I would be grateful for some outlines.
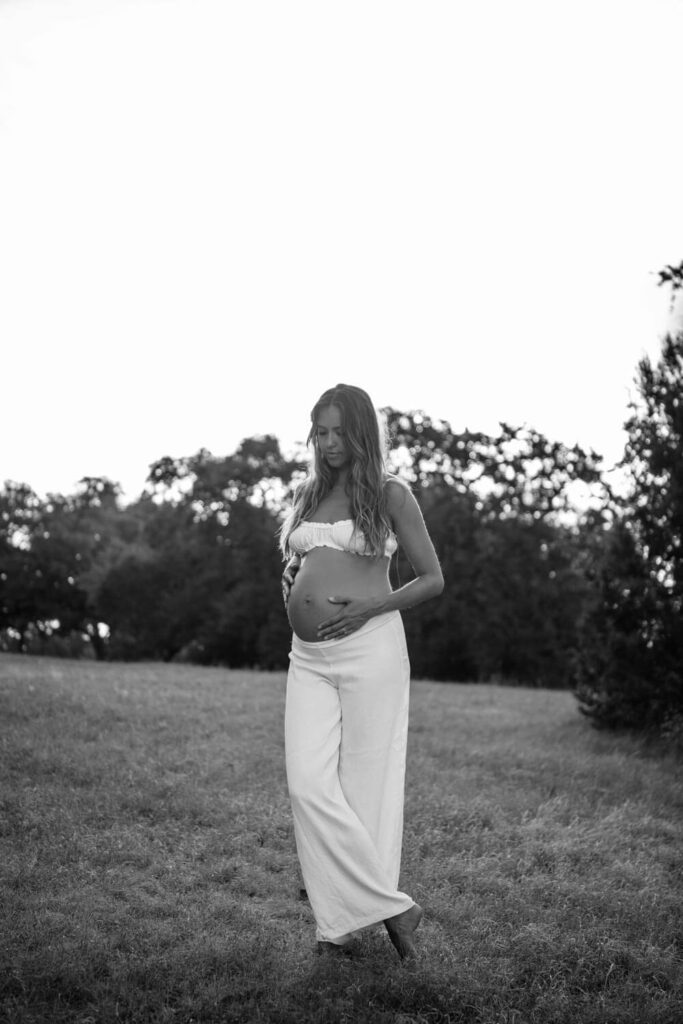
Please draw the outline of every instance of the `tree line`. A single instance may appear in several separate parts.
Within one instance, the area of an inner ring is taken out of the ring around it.
[[[683,715],[683,335],[665,338],[657,365],[644,358],[637,370],[637,398],[630,409],[622,470],[628,482],[625,494],[613,494],[599,454],[551,440],[533,429],[501,424],[498,433],[454,432],[449,424],[417,411],[384,410],[391,442],[390,468],[409,482],[419,500],[447,582],[441,599],[415,608],[404,616],[414,675],[449,681],[496,681],[546,687],[574,687],[581,710],[597,724],[679,728]],[[25,483],[6,482],[0,494],[0,649],[117,659],[184,660],[200,664],[279,669],[286,667],[290,632],[280,594],[281,563],[276,536],[293,487],[307,468],[306,452],[284,455],[276,436],[248,437],[229,455],[217,456],[204,449],[191,456],[161,458],[151,465],[144,491],[133,503],[122,504],[119,485],[103,477],[84,477],[74,494],[40,497]],[[409,578],[412,571],[399,550],[390,569],[395,586]],[[671,287],[680,287],[683,264],[662,271]]]
[[[42,650],[79,650],[86,636],[96,658],[182,658],[200,663],[281,668],[287,664],[289,629],[280,595],[281,564],[276,536],[291,489],[306,467],[305,456],[283,457],[277,437],[246,438],[232,455],[218,457],[204,450],[186,458],[165,457],[151,465],[145,492],[131,504],[122,505],[117,484],[103,478],[85,478],[75,494],[38,497],[27,485],[6,484],[0,500],[4,549],[1,612],[5,645]],[[578,562],[582,536],[594,519],[593,511],[576,513],[570,491],[577,482],[602,488],[598,456],[551,442],[536,432],[504,426],[497,438],[475,433],[454,434],[449,425],[419,413],[385,410],[392,440],[391,467],[410,482],[421,504],[449,584],[442,600],[413,610],[406,616],[416,673],[439,679],[506,679],[538,685],[567,686],[567,654],[574,644],[573,626],[585,587]],[[395,582],[409,578],[411,571],[400,554],[391,569]]]

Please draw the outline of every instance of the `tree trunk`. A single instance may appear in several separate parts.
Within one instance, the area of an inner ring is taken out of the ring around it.
[[[97,623],[88,623],[87,630],[95,655],[96,661],[102,661],[106,660],[106,647],[103,639],[100,635],[97,627]]]

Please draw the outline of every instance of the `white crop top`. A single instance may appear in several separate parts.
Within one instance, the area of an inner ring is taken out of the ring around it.
[[[289,538],[289,545],[292,551],[303,556],[315,547],[327,547],[341,551],[359,555],[372,555],[365,548],[365,539],[362,531],[354,531],[353,520],[347,519],[331,523],[303,521],[293,530]],[[391,557],[398,547],[396,536],[392,531],[385,540],[384,557]]]

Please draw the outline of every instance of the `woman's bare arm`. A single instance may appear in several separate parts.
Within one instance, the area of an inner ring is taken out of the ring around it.
[[[399,543],[403,549],[415,573],[415,578],[383,598],[377,598],[380,606],[375,614],[393,610],[403,610],[439,595],[444,588],[444,579],[437,555],[425,524],[420,507],[409,488],[398,480],[390,480],[386,486],[387,505]]]

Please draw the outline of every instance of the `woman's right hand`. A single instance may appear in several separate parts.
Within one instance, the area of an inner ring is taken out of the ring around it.
[[[287,607],[291,590],[296,576],[301,566],[301,559],[299,555],[294,555],[287,563],[282,574],[281,582],[283,598],[285,607]]]

